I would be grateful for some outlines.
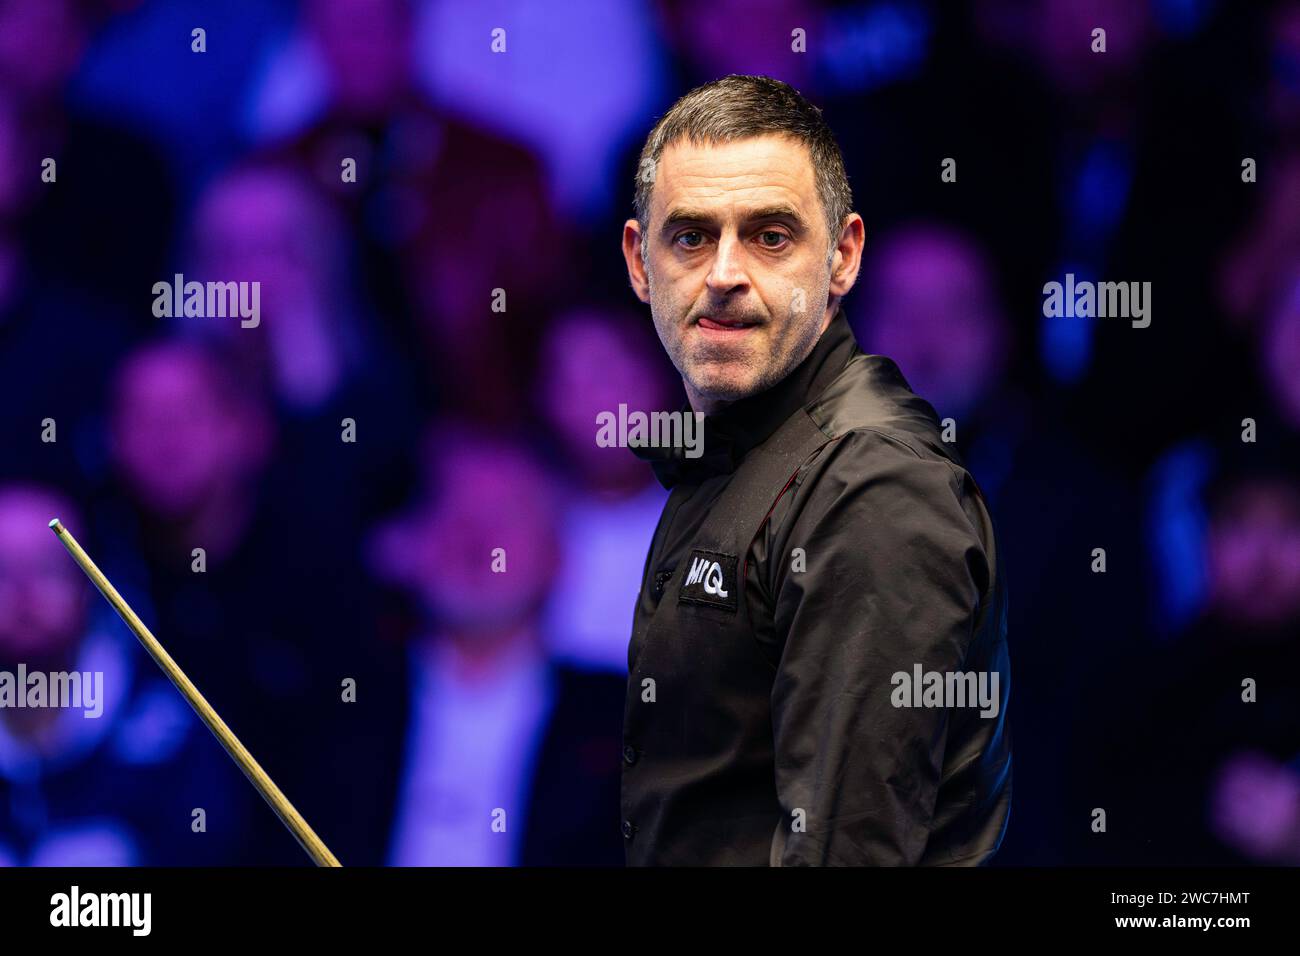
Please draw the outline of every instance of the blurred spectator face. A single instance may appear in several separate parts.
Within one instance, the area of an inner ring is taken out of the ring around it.
[[[1300,622],[1300,490],[1280,480],[1255,479],[1243,482],[1226,496],[1213,517],[1209,538],[1209,572],[1212,604],[1226,623],[1273,629],[1290,621]]]
[[[1300,776],[1267,755],[1248,751],[1235,754],[1217,770],[1209,808],[1211,826],[1220,839],[1258,861],[1278,865],[1294,865],[1300,861]]]
[[[1004,365],[1008,334],[1006,322],[997,303],[988,267],[975,247],[957,233],[939,228],[920,226],[887,239],[868,269],[861,337],[864,349],[894,359],[913,390],[933,404],[941,416],[958,416],[975,408],[997,381]]]
[[[1277,307],[1266,325],[1261,343],[1265,377],[1284,420],[1300,431],[1300,261],[1297,267],[1288,291],[1282,296]]]
[[[625,449],[599,447],[596,442],[597,415],[602,412],[618,413],[619,404],[626,404],[630,412],[667,409],[669,390],[653,338],[640,349],[635,337],[617,326],[616,321],[593,311],[566,314],[553,324],[542,347],[541,406],[544,414],[570,456],[584,472],[613,476],[647,474],[642,462]]]
[[[430,444],[436,459],[437,487],[413,516],[388,528],[380,544],[384,576],[415,589],[435,621],[459,635],[499,631],[525,624],[544,600],[559,556],[549,476],[522,451],[505,443],[461,436]],[[495,549],[504,549],[505,570],[493,571]]]
[[[285,170],[267,168],[244,170],[216,180],[200,202],[194,225],[196,253],[202,281],[261,281],[261,307],[264,313],[279,315],[295,311],[294,306],[317,299],[327,287],[331,271],[338,267],[337,256],[341,228],[326,200],[314,193],[304,179]]]
[[[13,91],[22,100],[43,100],[57,93],[78,62],[86,37],[86,26],[76,4],[70,0],[0,0],[0,88]]]
[[[331,71],[332,89],[338,106],[346,113],[367,118],[382,116],[407,89],[411,58],[412,16],[407,0],[311,0],[308,7],[308,22],[321,47]]]
[[[66,652],[80,639],[85,625],[86,603],[85,580],[47,525],[56,516],[71,528],[80,528],[80,522],[67,501],[38,487],[0,486],[0,661],[8,663],[31,662]]]
[[[236,396],[233,385],[221,383],[215,362],[198,348],[181,342],[149,346],[128,358],[117,374],[113,402],[113,451],[118,467],[141,504],[154,513],[170,519],[183,518],[216,495],[236,487],[263,462],[267,449],[264,423],[251,402]]]
[[[250,333],[235,323],[212,325],[205,319],[198,320],[200,332],[214,329],[264,372],[271,365],[277,396],[298,407],[314,407],[327,398],[337,384],[342,361],[341,346],[350,305],[343,225],[330,201],[294,170],[275,167],[243,169],[216,181],[203,199],[194,225],[197,264],[203,280],[260,282],[264,332]]]

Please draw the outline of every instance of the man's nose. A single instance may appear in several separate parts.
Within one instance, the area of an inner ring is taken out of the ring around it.
[[[720,295],[729,293],[748,284],[744,248],[738,236],[725,235],[720,238],[715,257],[707,279],[707,284],[711,291]]]

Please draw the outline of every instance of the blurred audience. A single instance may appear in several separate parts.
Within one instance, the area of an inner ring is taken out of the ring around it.
[[[295,166],[251,161],[214,180],[201,194],[191,227],[190,278],[223,278],[260,283],[260,322],[254,327],[210,317],[177,320],[188,332],[220,344],[238,364],[241,380],[257,383],[273,400],[279,421],[278,467],[288,487],[313,483],[328,506],[317,509],[320,535],[357,541],[364,526],[401,494],[411,467],[409,450],[416,386],[411,369],[401,361],[399,347],[375,318],[360,292],[346,226],[336,204]],[[338,454],[344,419],[355,421],[361,453],[345,456]]]
[[[551,659],[544,647],[540,613],[558,564],[557,500],[552,476],[522,446],[456,425],[437,427],[428,440],[429,485],[407,512],[379,530],[372,550],[375,573],[412,596],[421,611],[421,627],[412,636],[409,653],[406,724],[385,728],[376,738],[404,741],[400,763],[371,779],[378,798],[395,801],[395,824],[387,861],[394,865],[621,865],[623,850],[617,807],[621,765],[621,727],[625,680],[617,676],[588,673]]]
[[[271,462],[276,434],[264,394],[238,377],[222,354],[190,341],[172,339],[150,344],[130,355],[117,372],[110,402],[110,438],[117,481],[96,513],[98,535],[110,557],[105,569],[112,579],[137,592],[167,649],[292,801],[303,789],[302,777],[319,757],[316,725],[338,708],[342,662],[355,660],[363,636],[364,604],[354,552],[346,541],[315,538],[314,505],[290,506],[302,485],[281,483]],[[254,834],[246,852],[260,862],[277,862],[274,852],[299,852],[273,815],[258,812],[253,819],[270,832]],[[325,795],[313,793],[296,803],[301,812]],[[252,787],[245,794],[261,805]]]
[[[664,492],[632,452],[595,443],[598,413],[678,408],[682,396],[644,310],[633,308],[618,242],[646,129],[685,88],[734,70],[774,74],[810,93],[837,130],[868,237],[866,268],[845,307],[865,350],[887,354],[938,412],[989,502],[1007,560],[1016,687],[1009,706],[1017,758],[1015,807],[997,863],[1297,861],[1298,717],[1296,436],[1300,429],[1299,4],[1058,3],[768,0],[758,4],[583,0],[542,15],[520,0],[473,6],[436,0],[326,0],[203,7],[118,0],[0,1],[0,666],[99,667],[105,672],[105,716],[0,709],[0,862],[308,864],[301,850],[70,562],[45,524],[60,515],[344,864],[620,863],[619,748],[630,613]],[[1153,324],[1044,318],[1041,286],[1069,271],[1081,279],[1153,282]],[[260,282],[261,320],[153,317],[151,286],[179,273],[188,281]],[[1087,826],[1095,806],[1111,811],[1105,835]],[[189,828],[193,808],[207,809],[207,834]],[[193,27],[207,28],[205,53],[190,50]]]
[[[236,862],[245,824],[243,803],[233,797],[240,783],[226,770],[227,756],[148,656],[100,600],[47,524],[56,516],[88,547],[93,547],[78,510],[57,492],[40,485],[0,484],[0,670],[12,682],[39,672],[52,687],[54,674],[79,673],[83,706],[0,707],[0,865],[71,866],[208,865]]]
[[[598,414],[605,412],[618,416],[620,405],[644,412],[675,407],[677,390],[649,322],[619,310],[578,309],[561,315],[549,329],[540,353],[538,407],[557,443],[564,477],[559,571],[547,601],[546,628],[551,651],[587,665],[626,673],[632,611],[645,563],[647,543],[653,535],[667,493],[640,460],[623,448],[600,446],[596,440]],[[592,568],[600,568],[600,587],[592,587]]]
[[[1124,783],[1113,788],[1111,800],[1125,862],[1157,864],[1300,864],[1300,773],[1300,561],[1300,488],[1294,480],[1294,465],[1259,464],[1246,453],[1222,466],[1206,486],[1207,524],[1203,550],[1208,579],[1207,600],[1199,617],[1175,643],[1124,662],[1126,693],[1115,696],[1104,729],[1109,760],[1102,770]],[[1095,858],[1115,859],[1114,849]]]
[[[294,101],[307,110],[296,123],[281,123],[260,137],[275,154],[300,165],[320,187],[340,200],[358,250],[365,289],[378,303],[377,317],[389,323],[394,340],[423,357],[432,374],[421,376],[426,403],[451,400],[482,420],[505,422],[518,415],[533,323],[516,321],[520,313],[533,313],[560,292],[567,241],[562,221],[554,214],[537,159],[516,143],[433,107],[417,83],[413,4],[404,0],[311,0],[303,4],[298,31],[286,55],[304,54],[318,67],[317,102],[299,89]]]

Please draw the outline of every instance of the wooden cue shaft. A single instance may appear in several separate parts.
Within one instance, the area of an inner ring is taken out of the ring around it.
[[[49,525],[77,563],[134,633],[142,645],[181,693],[257,790],[318,866],[340,867],[340,863],[215,711],[63,525],[56,517]]]

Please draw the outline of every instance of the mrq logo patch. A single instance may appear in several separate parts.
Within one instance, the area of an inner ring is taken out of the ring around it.
[[[737,556],[722,553],[698,549],[691,552],[679,596],[679,603],[691,603],[716,606],[733,611],[737,608],[736,585]]]

